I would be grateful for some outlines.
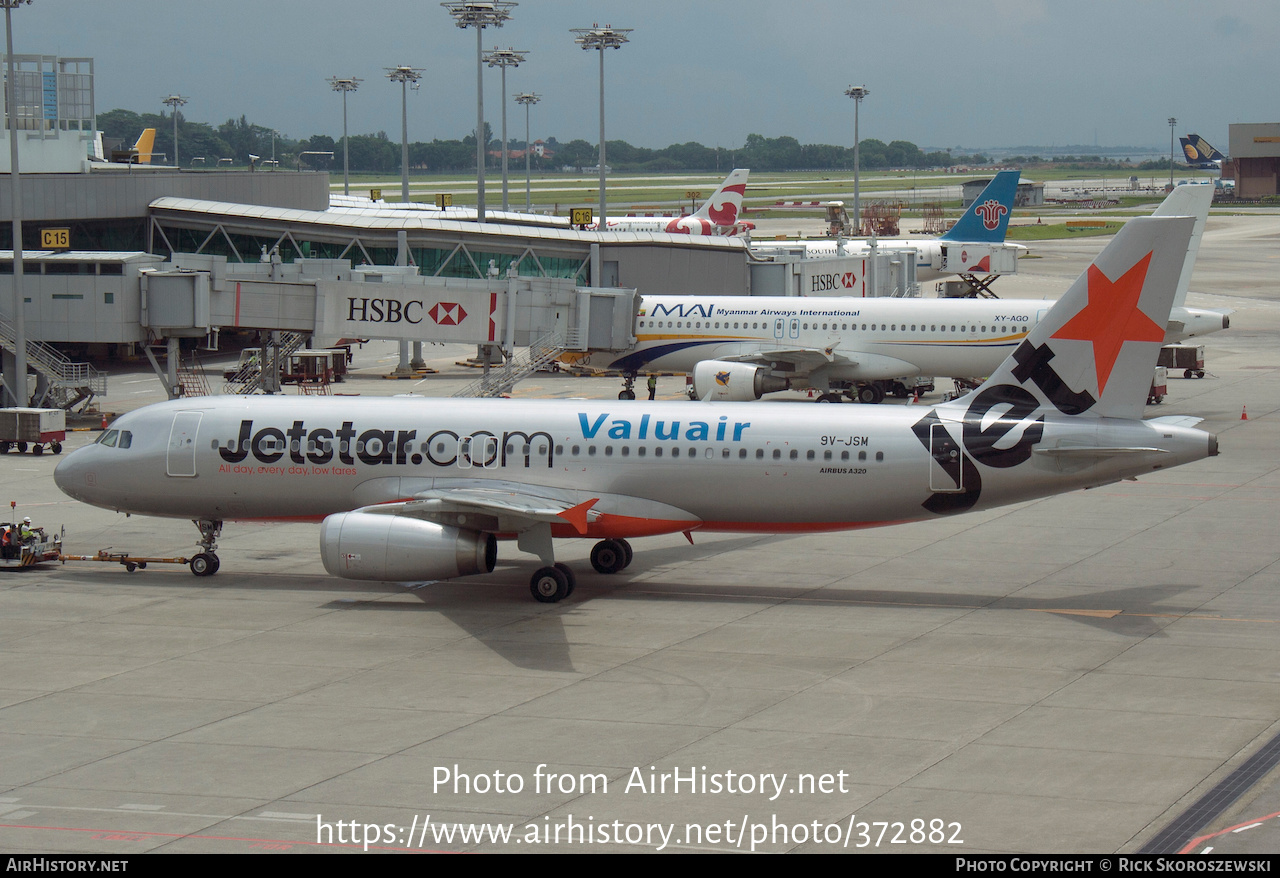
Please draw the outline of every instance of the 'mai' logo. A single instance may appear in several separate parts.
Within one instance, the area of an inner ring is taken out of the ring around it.
[[[461,323],[466,318],[467,314],[460,304],[441,302],[432,306],[428,313],[432,320],[439,325],[453,326]]]
[[[975,208],[976,214],[981,218],[985,228],[989,230],[997,229],[1001,217],[1008,213],[1008,208],[994,199],[990,199]]]

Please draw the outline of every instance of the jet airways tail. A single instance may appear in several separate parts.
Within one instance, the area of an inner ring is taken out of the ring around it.
[[[749,169],[734,169],[716,191],[692,216],[697,219],[707,220],[714,226],[731,226],[736,223],[741,212],[749,171]]]
[[[1215,148],[1197,134],[1191,134],[1180,139],[1183,151],[1188,164],[1194,167],[1201,168],[1219,167],[1226,157]]]
[[[985,383],[965,399],[971,414],[975,405],[987,412],[1007,406],[998,419],[1025,418],[1039,409],[1051,407],[1064,414],[1134,419],[1141,418],[1196,219],[1186,216],[1163,216],[1132,219]],[[997,448],[1002,434],[997,424],[980,426],[979,432],[991,431],[989,444]]]
[[[949,231],[939,238],[943,241],[975,243],[1004,243],[1011,211],[1013,207],[1020,175],[1018,169],[999,172]]]

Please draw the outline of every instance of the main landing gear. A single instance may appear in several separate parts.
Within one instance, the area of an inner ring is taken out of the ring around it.
[[[571,568],[561,562],[538,569],[531,578],[530,589],[533,598],[544,603],[555,603],[571,595],[576,587],[576,578]],[[601,574],[616,574],[630,565],[634,552],[626,539],[608,539],[598,542],[592,549],[591,562],[594,569]]]
[[[191,558],[188,565],[192,573],[197,576],[211,576],[218,572],[220,565],[220,561],[216,554],[217,545],[216,541],[221,532],[223,521],[207,520],[197,520],[193,522],[199,529],[201,534],[200,544],[202,551]]]

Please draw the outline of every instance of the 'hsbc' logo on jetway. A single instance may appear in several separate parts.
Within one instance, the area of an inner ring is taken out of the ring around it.
[[[817,292],[840,289],[852,289],[856,287],[857,277],[855,272],[844,272],[813,275],[811,279],[811,292]]]
[[[435,323],[439,325],[451,326],[460,324],[467,317],[467,313],[459,303],[438,302],[427,313]]]

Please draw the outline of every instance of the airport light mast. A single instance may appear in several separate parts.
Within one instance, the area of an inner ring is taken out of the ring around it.
[[[628,35],[633,29],[627,28],[616,29],[607,24],[603,28],[593,22],[592,28],[575,28],[570,31],[576,35],[575,42],[586,51],[597,50],[599,53],[600,75],[599,191],[600,205],[597,229],[604,229],[606,221],[606,169],[604,78],[604,49],[609,48],[618,49],[623,44],[629,41]]]
[[[173,163],[175,168],[180,168],[178,156],[178,108],[184,105],[188,102],[188,98],[177,94],[172,94],[162,99],[162,103],[170,107],[173,120]]]
[[[349,195],[348,131],[347,122],[347,93],[356,91],[362,79],[353,77],[348,78],[330,77],[329,82],[333,91],[342,93],[343,102],[343,135],[344,157],[344,195]]]
[[[15,82],[11,13],[14,8],[29,4],[32,0],[0,0],[5,12],[7,64],[6,101],[11,165],[10,174],[12,211],[14,316],[15,354],[14,380],[5,384],[8,396],[14,406],[26,406],[29,402],[27,395],[27,352],[25,328],[25,310],[22,229],[22,207],[18,149],[17,106],[17,92]]]
[[[452,0],[440,3],[455,20],[456,26],[462,29],[474,26],[477,37],[477,124],[475,133],[477,144],[477,222],[485,222],[485,154],[487,147],[484,134],[483,93],[482,74],[482,36],[484,27],[500,27],[511,18],[511,12],[517,4],[514,0]]]
[[[410,85],[416,90],[423,71],[423,68],[414,68],[403,65],[393,68],[386,68],[388,80],[402,83],[402,202],[407,204],[409,200],[407,130],[407,91]]]
[[[861,234],[860,197],[860,154],[859,131],[859,112],[862,99],[869,94],[869,90],[864,86],[851,86],[845,90],[844,94],[854,100],[855,104],[854,188],[854,211],[853,222],[856,230],[855,234]]]
[[[1176,117],[1169,117],[1168,120],[1171,130],[1170,172],[1169,185],[1169,190],[1172,191],[1173,187],[1174,172],[1175,140],[1175,128],[1177,121]]]
[[[526,179],[526,212],[531,212],[531,182],[530,159],[531,146],[530,139],[530,106],[540,101],[540,95],[530,92],[516,95],[514,100],[526,107],[526,145],[525,149]]]
[[[517,67],[526,60],[527,50],[515,50],[511,48],[502,50],[495,47],[493,51],[485,55],[483,59],[491,68],[496,66],[501,68],[502,122],[502,211],[509,211],[508,182],[508,160],[506,71],[508,67]]]

